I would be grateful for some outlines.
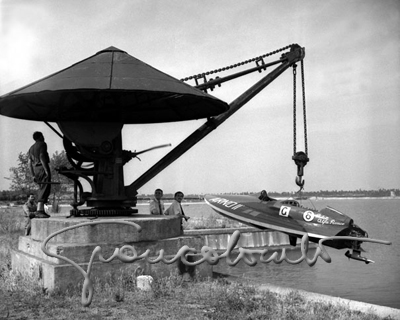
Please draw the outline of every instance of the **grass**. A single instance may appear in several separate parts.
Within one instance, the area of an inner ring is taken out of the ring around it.
[[[7,209],[0,209],[0,319],[120,319],[236,319],[346,319],[375,320],[382,319],[373,314],[367,314],[351,310],[347,307],[319,302],[308,301],[297,291],[282,295],[268,291],[259,291],[256,286],[249,283],[229,282],[223,278],[202,280],[196,277],[192,278],[173,274],[168,277],[155,279],[152,285],[152,291],[141,291],[136,286],[136,277],[129,273],[116,278],[110,274],[106,279],[95,279],[95,292],[93,301],[89,308],[82,307],[80,301],[81,285],[63,290],[47,291],[29,277],[15,272],[11,268],[11,260],[10,251],[17,246],[18,238],[23,232],[24,218]]]
[[[294,291],[286,296],[282,296],[268,291],[259,292],[253,285],[216,280],[199,281],[195,279],[189,281],[176,274],[165,278],[155,280],[151,292],[141,291],[136,288],[135,280],[128,276],[108,281],[96,281],[96,294],[92,304],[89,308],[85,308],[80,305],[80,288],[72,288],[63,292],[57,291],[50,293],[43,291],[39,284],[28,284],[29,280],[21,276],[12,278],[19,283],[14,286],[1,286],[0,292],[2,304],[0,308],[1,316],[5,318],[20,319],[141,319],[250,319],[364,319],[374,320],[380,318],[374,315],[351,311],[347,308],[334,305],[308,302],[298,293]]]

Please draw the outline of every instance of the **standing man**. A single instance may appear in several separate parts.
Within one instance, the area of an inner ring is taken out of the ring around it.
[[[35,142],[30,148],[28,152],[29,160],[29,165],[31,173],[34,177],[34,181],[39,185],[37,209],[36,218],[49,218],[50,216],[44,212],[44,205],[47,201],[50,194],[51,184],[51,173],[49,165],[50,159],[47,150],[47,145],[45,142],[43,134],[40,132],[34,132],[33,137]]]
[[[30,194],[28,197],[28,201],[23,205],[23,209],[26,220],[25,229],[25,236],[27,236],[31,234],[31,219],[35,218],[35,214],[37,209],[37,205],[35,202],[35,198],[33,194]]]
[[[166,210],[164,214],[167,215],[180,215],[187,221],[190,217],[185,216],[183,209],[181,205],[181,201],[183,200],[184,196],[184,194],[180,191],[179,191],[175,193],[173,202],[171,203],[170,207]]]
[[[150,214],[155,215],[163,215],[164,209],[164,204],[162,200],[163,195],[163,191],[160,189],[156,189],[154,195],[154,199],[151,200],[149,210],[150,208]]]

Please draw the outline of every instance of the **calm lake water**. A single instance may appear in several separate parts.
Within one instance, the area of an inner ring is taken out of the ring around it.
[[[400,199],[327,199],[313,201],[311,205],[310,201],[304,201],[303,205],[309,207],[313,204],[317,209],[321,209],[327,205],[337,209],[354,219],[355,223],[368,232],[370,238],[375,239],[387,240],[392,242],[391,246],[368,243],[363,243],[362,247],[368,252],[362,254],[376,262],[368,265],[362,262],[351,260],[344,256],[347,249],[339,250],[327,248],[332,260],[330,264],[319,258],[316,264],[312,268],[304,262],[297,265],[291,265],[284,262],[278,265],[272,262],[268,264],[258,263],[255,267],[250,267],[241,262],[234,267],[217,266],[216,271],[256,281],[261,284],[270,284],[299,289],[359,301],[400,309]],[[208,215],[212,210],[205,204],[184,205],[185,213],[190,216]]]

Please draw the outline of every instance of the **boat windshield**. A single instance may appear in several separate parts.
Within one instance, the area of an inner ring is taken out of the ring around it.
[[[293,206],[300,207],[300,206],[299,202],[298,202],[294,200],[286,200],[281,202],[284,204],[285,204]]]

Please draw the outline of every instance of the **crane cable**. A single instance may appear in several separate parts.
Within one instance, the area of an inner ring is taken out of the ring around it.
[[[197,80],[202,78],[206,81],[206,76],[216,73],[217,73],[232,69],[249,63],[254,62],[258,65],[263,64],[264,64],[264,60],[263,59],[270,56],[292,48],[292,47],[296,45],[297,44],[291,44],[286,46],[268,53],[262,55],[257,57],[253,58],[227,66],[213,70],[212,70],[194,75],[181,79],[182,82],[186,82],[186,81],[194,79],[197,84]]]
[[[300,187],[300,192],[304,187],[305,182],[302,178],[304,171],[303,169],[309,160],[308,155],[307,127],[306,111],[305,92],[304,67],[304,63],[302,59],[301,64],[301,70],[302,88],[303,110],[304,134],[305,152],[301,151],[297,151],[296,146],[297,141],[296,140],[297,135],[296,128],[297,122],[296,116],[297,112],[296,107],[296,78],[297,72],[296,70],[297,66],[295,63],[293,66],[293,86],[294,90],[293,109],[293,133],[294,137],[293,154],[292,158],[297,166],[297,176],[295,180],[296,184]]]

